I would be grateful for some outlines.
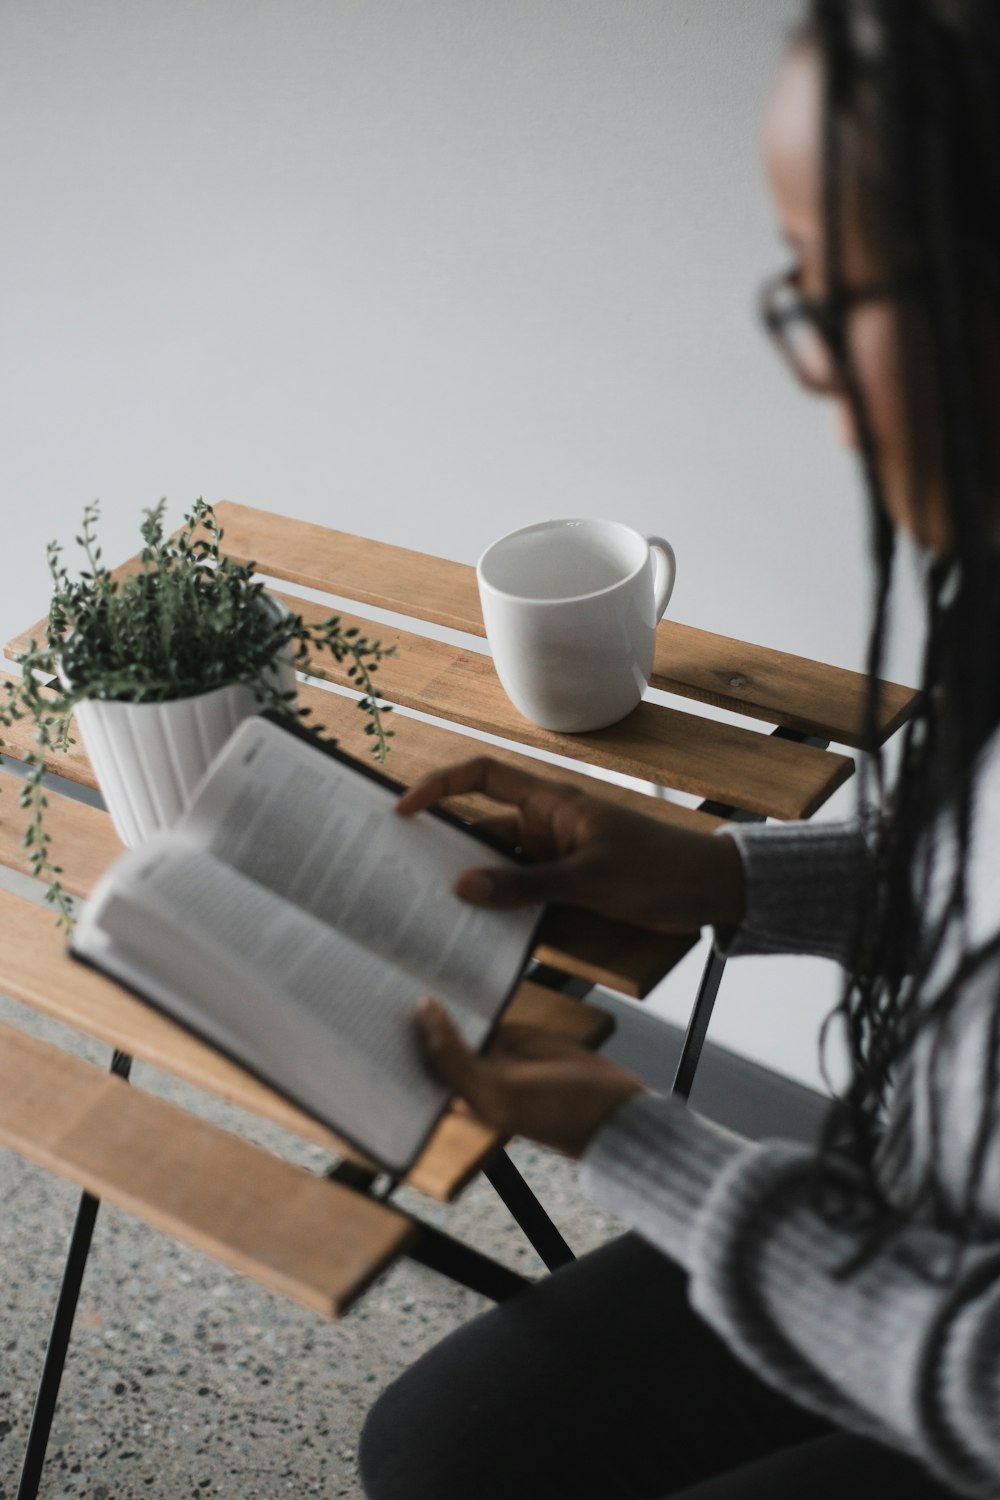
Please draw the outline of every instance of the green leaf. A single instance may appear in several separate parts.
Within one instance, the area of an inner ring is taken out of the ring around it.
[[[23,675],[16,687],[10,683],[0,705],[0,723],[5,727],[24,718],[34,722],[37,751],[28,759],[32,769],[18,796],[27,820],[24,837],[33,873],[45,882],[60,925],[72,926],[72,903],[60,885],[61,868],[51,860],[45,827],[44,756],[76,744],[70,730],[73,705],[85,699],[157,703],[237,682],[251,687],[258,701],[296,718],[306,718],[310,708],[297,703],[295,692],[264,681],[262,675],[282,653],[303,670],[323,671],[315,658],[325,653],[337,663],[350,659],[346,675],[360,688],[369,688],[380,658],[395,652],[363,637],[357,624],[344,629],[339,614],[309,625],[295,612],[276,620],[260,606],[266,587],[253,562],[239,563],[221,551],[223,533],[212,507],[199,497],[172,536],[166,532],[167,500],[140,511],[140,569],[121,580],[110,577],[97,536],[101,502],[93,501],[83,507],[83,526],[74,539],[85,555],[83,568],[73,577],[61,562],[62,546],[56,539],[45,545],[52,590],[44,644],[32,640],[20,659]],[[384,760],[389,735],[382,722],[389,705],[380,705],[369,690],[360,702],[375,755]],[[60,661],[74,687],[43,694],[33,673],[54,676]]]

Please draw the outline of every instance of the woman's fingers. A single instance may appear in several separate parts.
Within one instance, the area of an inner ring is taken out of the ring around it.
[[[582,850],[556,861],[532,865],[496,866],[465,870],[458,878],[454,887],[456,895],[470,903],[497,909],[507,909],[538,902],[562,902],[579,905],[586,898],[589,860]]]
[[[709,922],[734,924],[743,918],[745,890],[741,856],[731,840],[664,824],[595,796],[482,756],[434,774],[404,796],[398,805],[404,816],[427,806],[439,797],[480,792],[516,811],[521,821],[520,845],[535,862],[523,865],[490,865],[488,857],[461,874],[453,887],[460,898],[483,907],[505,909],[537,902],[555,902],[580,907],[663,932],[694,932]]]
[[[452,1091],[459,1094],[484,1115],[488,1113],[492,1093],[488,1064],[468,1046],[446,1010],[439,1001],[426,996],[419,1001],[416,1010],[416,1020],[427,1061],[433,1074]]]
[[[508,813],[480,819],[470,826],[473,832],[487,834],[496,839],[515,847],[520,844],[522,833],[521,819],[519,813]]]
[[[472,1106],[478,1115],[498,1128],[507,1129],[511,1092],[517,1088],[517,1073],[511,1074],[510,1069],[531,1061],[553,1060],[568,1055],[564,1041],[524,1025],[510,1025],[499,1028],[486,1055],[479,1055],[470,1048],[444,1006],[435,999],[426,996],[417,1003],[416,1021],[427,1062],[435,1077]],[[580,1050],[571,1046],[569,1052]]]
[[[414,814],[449,796],[480,792],[497,801],[522,806],[544,780],[529,773],[483,755],[433,773],[401,796],[396,805],[396,811],[403,816]]]
[[[507,1059],[545,1061],[563,1060],[578,1057],[584,1054],[591,1056],[590,1050],[571,1038],[547,1031],[539,1026],[505,1020],[497,1029],[489,1045],[486,1056],[491,1059]]]
[[[555,822],[560,809],[577,806],[577,791],[484,756],[431,774],[399,799],[395,808],[402,817],[414,814],[449,796],[479,793],[519,810],[490,817],[480,826],[510,838],[517,838],[527,852],[546,861],[537,865],[480,867],[463,872],[455,884],[456,894],[469,902],[500,909],[553,900],[579,900],[587,861],[571,853],[562,859],[552,859],[561,842],[555,833]]]
[[[457,1094],[469,1102],[478,1116],[505,1136],[520,1134],[578,1157],[604,1121],[630,1095],[644,1090],[641,1080],[611,1062],[566,1039],[524,1026],[506,1025],[500,1028],[486,1056],[473,1054],[443,1007],[436,1001],[422,1000],[417,1009],[417,1022],[430,1070]]]

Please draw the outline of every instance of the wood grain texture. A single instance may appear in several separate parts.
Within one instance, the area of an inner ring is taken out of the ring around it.
[[[643,999],[697,942],[700,934],[667,935],[622,922],[613,922],[596,914],[562,906],[552,906],[545,912],[533,956],[543,964],[637,999]]]
[[[409,785],[444,767],[483,754],[538,775],[561,781],[673,826],[712,832],[726,820],[600,777],[598,765],[576,769],[553,765],[505,745],[487,744],[452,727],[399,716],[390,723],[397,735],[384,770],[402,784]],[[359,712],[356,698],[299,681],[299,701],[311,710],[307,723],[335,738],[344,750],[367,762],[371,762],[371,740],[363,734],[364,716]],[[71,781],[96,789],[97,785],[92,766],[74,724],[71,732],[75,742],[66,753],[49,753],[46,758],[49,769]],[[34,745],[31,727],[23,720],[5,731],[0,750],[14,760],[23,760]],[[450,799],[449,806],[466,818],[481,816],[489,806],[484,799],[474,796]],[[0,668],[0,684],[11,677]]]
[[[279,578],[476,635],[484,635],[475,570],[468,565],[283,516],[225,500],[216,506],[216,513],[224,529],[223,550],[241,561],[256,561],[259,570]]]
[[[279,578],[481,636],[484,632],[474,567],[229,502],[215,507],[225,530],[224,548],[240,561],[256,560],[260,570]],[[866,682],[864,675],[666,620],[659,625],[652,686],[856,748],[861,744]],[[911,715],[918,695],[913,688],[885,683],[877,723],[881,744]]]
[[[363,617],[343,613],[342,621],[395,647],[398,654],[383,661],[377,673],[378,693],[390,702],[540,750],[781,820],[809,818],[854,771],[851,758],[646,701],[617,725],[587,734],[559,734],[539,727],[516,712],[500,684],[489,656],[394,628],[374,626]],[[349,666],[323,655],[315,658],[311,674],[350,688]],[[328,610],[293,595],[276,595],[308,621],[325,619]]]
[[[854,763],[849,757],[645,701],[620,723],[596,732],[572,735],[544,730],[518,714],[507,698],[488,656],[396,629],[377,627],[374,632],[385,646],[395,646],[398,654],[383,661],[377,675],[378,693],[389,701],[540,750],[782,820],[809,818],[854,772]],[[322,656],[314,661],[311,674],[350,688],[349,667]],[[325,609],[290,595],[277,596],[309,620],[325,618]],[[344,613],[343,624],[370,631],[370,621]]]
[[[70,959],[50,912],[8,892],[0,891],[0,990],[17,1001],[269,1121],[340,1156],[365,1160],[337,1135],[181,1028],[97,972]],[[431,1197],[448,1200],[468,1182],[498,1143],[495,1134],[467,1115],[447,1115],[406,1181]],[[592,1007],[525,983],[506,1012],[504,1023],[538,1024],[588,1045],[600,1045],[611,1023],[606,1014]],[[75,825],[84,835],[93,818],[82,817]],[[104,816],[71,803],[75,813]]]
[[[318,1313],[329,1316],[341,1314],[414,1237],[414,1227],[403,1213],[284,1161],[258,1147],[16,1029],[0,1023],[0,1142],[24,1157]]]
[[[222,502],[215,508],[225,530],[224,549],[240,562],[255,561],[262,572],[287,581],[480,636],[485,635],[474,567],[231,502]],[[667,618],[659,624],[651,686],[856,749],[861,746],[867,685],[864,674],[698,629]],[[876,723],[879,744],[884,743],[913,713],[919,694],[911,687],[883,681]],[[12,661],[45,633],[44,617],[6,643],[4,650]],[[130,559],[113,571],[122,576],[136,569],[136,559]]]
[[[67,752],[47,752],[46,763],[48,769],[76,783],[93,787],[96,783],[90,762],[74,727],[75,742]],[[21,719],[8,728],[0,729],[0,752],[13,759],[24,760],[35,748],[33,727],[29,720]],[[0,691],[5,682],[15,680],[11,674],[0,669]]]
[[[688,940],[666,937],[587,913],[562,911],[551,915],[541,934],[537,957],[567,973],[614,988],[633,998],[644,998],[692,945]],[[399,715],[393,722],[397,733],[386,769],[399,781],[411,785],[431,771],[484,751],[482,743],[460,734]],[[56,834],[56,856],[65,867],[67,890],[84,895],[120,847],[106,816],[90,820],[74,814],[63,829],[61,803],[53,802],[51,826]],[[673,826],[712,831],[724,820],[582,773],[549,766],[502,747],[485,747],[499,760],[575,785]],[[301,699],[312,708],[312,721],[339,740],[343,748],[367,760],[370,756],[370,742],[362,731],[363,718],[352,699],[324,689],[300,684]],[[26,852],[20,846],[21,822],[5,816],[5,804],[0,798],[0,837],[3,861],[18,869],[30,869]],[[52,769],[81,784],[97,785],[83,747],[78,744],[67,755],[52,757]],[[453,798],[450,804],[461,816],[482,817],[489,807],[483,798]],[[30,731],[22,723],[9,733],[6,749],[14,758],[30,748]],[[82,837],[73,831],[75,827],[86,828]]]

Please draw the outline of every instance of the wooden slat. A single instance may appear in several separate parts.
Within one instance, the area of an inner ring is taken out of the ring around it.
[[[614,988],[633,998],[644,998],[689,949],[695,938],[669,937],[591,914],[561,909],[550,914],[541,933],[537,957],[571,975]],[[459,733],[400,716],[393,722],[397,732],[387,768],[395,778],[409,785],[444,765],[483,752],[483,744]],[[504,761],[569,783],[674,826],[712,832],[724,820],[578,772],[545,765],[504,747],[489,747],[489,753]],[[82,895],[119,848],[109,823],[90,826],[84,839],[57,831],[67,873],[67,889]],[[349,750],[367,759],[371,744],[362,731],[363,720],[352,699],[300,683],[301,698],[313,709],[312,722],[323,726]],[[78,744],[66,755],[51,757],[51,768],[72,780],[92,787],[97,785],[83,746]],[[29,868],[26,854],[19,846],[20,824],[8,823],[5,861],[19,868]],[[7,753],[22,758],[31,744],[31,728],[22,722],[8,731]],[[484,798],[453,798],[451,804],[462,816],[479,817],[488,809]],[[0,840],[4,837],[3,805],[0,801]],[[77,889],[74,879],[85,884]]]
[[[96,782],[92,768],[74,726],[73,735],[75,742],[67,752],[50,752],[46,754],[46,765],[49,770],[79,784],[94,787]],[[18,760],[24,760],[35,748],[33,727],[27,719],[20,719],[8,728],[0,728],[0,753]],[[0,670],[0,692],[4,683],[16,680],[12,674]]]
[[[854,771],[854,763],[848,757],[645,701],[621,722],[601,731],[572,735],[541,729],[516,711],[501,686],[489,656],[390,627],[374,627],[363,617],[344,614],[341,619],[397,648],[397,656],[387,658],[378,669],[377,689],[388,701],[538,749],[767,816],[785,819],[809,818]],[[349,688],[348,665],[317,655],[311,674]],[[292,595],[276,595],[309,620],[323,620],[329,611]]]
[[[0,1144],[322,1315],[339,1315],[412,1240],[416,1230],[403,1213],[284,1161],[262,1149],[14,1028],[0,1023]]]
[[[547,763],[506,746],[486,743],[448,727],[399,716],[390,725],[398,733],[384,770],[401,783],[411,785],[441,767],[484,753],[507,764],[559,780],[671,825],[701,831],[715,831],[726,819],[604,779],[585,766],[578,770]],[[325,729],[347,751],[368,762],[372,741],[363,734],[364,719],[357,709],[357,700],[299,681],[299,701],[310,709],[309,726]],[[51,753],[46,756],[48,769],[78,784],[94,788],[98,785],[87,754],[74,725],[72,733],[75,742],[66,753]],[[33,743],[32,728],[25,720],[5,730],[0,752],[15,760],[24,760]],[[448,805],[465,817],[481,816],[489,805],[479,796],[450,798]],[[0,682],[14,679],[0,668]]]
[[[485,633],[473,567],[231,502],[221,502],[216,508],[225,530],[224,549],[238,561],[255,561],[262,573],[483,637]],[[659,624],[651,686],[856,749],[860,747],[867,685],[865,675],[692,627],[667,618]],[[883,743],[912,715],[919,695],[914,688],[883,681],[877,721],[878,743]],[[44,618],[6,643],[5,651],[12,660],[44,635]],[[123,575],[135,569],[137,559],[130,559],[114,572]]]
[[[36,1010],[272,1122],[340,1156],[363,1159],[338,1136],[116,984],[70,958],[50,912],[8,892],[0,891],[0,991]],[[498,1143],[495,1134],[467,1115],[447,1115],[406,1181],[432,1198],[450,1199],[468,1182]],[[587,1045],[596,1046],[609,1034],[610,1021],[605,1012],[528,983],[523,984],[505,1015],[504,1023],[539,1025]],[[103,814],[70,802],[73,814],[67,825],[84,835]],[[5,807],[0,829],[9,826]]]
[[[602,778],[589,768],[574,769],[550,764],[503,745],[485,743],[448,726],[399,717],[390,724],[397,733],[385,771],[406,786],[443,767],[484,753],[507,764],[559,780],[661,821],[698,831],[713,831],[726,821],[721,818]],[[326,730],[347,751],[368,762],[372,744],[363,732],[364,719],[357,709],[356,699],[299,682],[299,701],[310,708],[309,725]],[[73,782],[96,789],[97,783],[90,762],[74,725],[72,732],[75,742],[67,752],[47,754],[47,768]],[[33,743],[33,732],[27,721],[20,721],[5,731],[0,751],[14,760],[24,760]],[[450,799],[448,805],[465,817],[481,816],[488,808],[485,799],[473,796]],[[14,678],[0,668],[0,683]]]
[[[240,561],[255,560],[262,573],[477,635],[485,634],[473,567],[230,502],[215,507],[225,530],[224,549]],[[666,620],[659,626],[652,686],[850,746],[860,746],[866,686],[864,675]],[[878,715],[879,742],[883,742],[911,715],[918,695],[912,688],[886,682]]]
[[[848,757],[645,701],[617,725],[587,734],[559,734],[536,726],[513,709],[487,655],[395,629],[379,627],[374,632],[384,645],[395,645],[398,654],[383,661],[378,670],[377,690],[389,701],[544,751],[782,820],[808,818],[854,772],[854,762]],[[319,655],[311,665],[311,673],[349,688],[348,665]],[[324,619],[326,611],[313,603],[278,594],[308,620]],[[364,617],[342,614],[344,625],[372,630]]]
[[[259,571],[299,584],[476,635],[484,635],[475,569],[468,565],[283,516],[225,500],[216,506],[216,514],[224,529],[223,551],[240,561],[256,561]]]
[[[615,922],[575,908],[553,906],[545,913],[533,957],[544,964],[637,999],[643,999],[697,943],[700,933],[670,935],[657,933],[623,922]]]
[[[652,686],[855,749],[862,748],[867,676],[774,649],[746,643],[665,619],[658,627]],[[912,716],[920,694],[914,688],[882,680],[876,720],[878,743],[883,744]]]

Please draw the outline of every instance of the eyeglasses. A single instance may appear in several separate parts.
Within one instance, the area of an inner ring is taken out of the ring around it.
[[[840,387],[835,350],[839,336],[837,312],[868,301],[882,300],[891,294],[889,288],[880,284],[843,289],[837,297],[808,297],[801,291],[799,269],[793,268],[768,280],[760,290],[759,309],[764,326],[797,379],[809,390],[826,394]]]

